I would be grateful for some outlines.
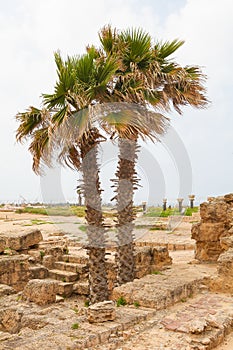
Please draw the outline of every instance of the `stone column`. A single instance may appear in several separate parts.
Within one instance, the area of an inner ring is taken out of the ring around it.
[[[190,208],[193,208],[194,207],[194,203],[195,195],[189,195],[190,204]]]
[[[146,214],[147,208],[147,203],[148,202],[144,201],[142,203],[143,214]]]
[[[163,199],[163,211],[166,211],[167,207],[167,199]]]
[[[182,210],[182,206],[183,198],[179,198],[177,199],[179,207],[179,211],[181,214]]]

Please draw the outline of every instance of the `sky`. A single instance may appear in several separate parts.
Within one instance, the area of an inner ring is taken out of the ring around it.
[[[22,145],[16,143],[15,136],[17,125],[15,118],[16,113],[24,110],[31,105],[40,107],[42,93],[51,93],[57,76],[52,53],[59,49],[64,56],[84,53],[86,46],[91,43],[98,44],[98,32],[104,25],[109,24],[120,29],[131,27],[140,27],[148,31],[155,40],[185,39],[185,43],[175,54],[176,61],[183,65],[199,65],[207,76],[207,92],[210,103],[206,110],[198,110],[188,107],[184,108],[182,117],[175,112],[167,115],[171,120],[171,127],[159,144],[142,143],[137,168],[142,185],[135,197],[136,202],[146,201],[155,205],[160,204],[163,198],[167,198],[169,203],[175,203],[177,197],[183,197],[187,202],[188,194],[195,194],[197,203],[205,200],[209,196],[215,196],[233,192],[233,122],[232,111],[233,89],[233,42],[232,38],[233,26],[233,2],[229,0],[107,0],[86,1],[70,0],[7,0],[0,0],[0,40],[1,44],[0,67],[0,148],[1,152],[0,191],[0,202],[7,203],[11,202],[20,203],[24,201],[73,202],[77,200],[75,190],[80,174],[58,167],[48,171],[43,178],[35,175],[31,170],[32,160],[26,144]],[[117,148],[108,143],[100,151],[101,175],[104,202],[109,202],[112,195],[109,179],[114,177],[117,157]]]

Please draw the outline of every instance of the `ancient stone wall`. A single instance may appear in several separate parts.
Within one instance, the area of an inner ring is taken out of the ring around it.
[[[136,247],[135,254],[136,278],[140,278],[148,274],[154,273],[154,272],[172,264],[172,259],[169,254],[167,247],[161,247],[159,246],[151,247]],[[116,286],[117,282],[117,269],[116,265],[114,261],[109,261],[108,259],[107,263],[108,279],[109,290],[112,291],[115,286]]]
[[[217,262],[220,254],[224,252],[224,248],[221,244],[221,239],[231,235],[230,230],[233,224],[233,194],[229,194],[221,197],[212,198],[214,197],[209,198],[208,202],[205,202],[200,205],[200,212],[201,220],[198,224],[193,224],[192,229],[192,238],[196,240],[195,258],[203,262]]]

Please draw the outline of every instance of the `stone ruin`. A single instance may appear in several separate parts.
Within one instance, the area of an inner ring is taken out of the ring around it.
[[[222,292],[233,293],[233,194],[228,194],[217,198],[212,197],[208,198],[208,202],[205,202],[200,205],[200,210],[201,222],[192,225],[192,236],[196,241],[195,258],[201,262],[208,263],[217,263],[218,264],[217,268],[218,276],[212,280],[210,286],[211,290]]]
[[[224,252],[224,248],[221,243],[221,238],[232,235],[231,231],[233,224],[233,194],[229,194],[224,196],[214,198],[210,197],[208,202],[205,202],[200,205],[200,212],[201,220],[198,224],[193,224],[192,229],[192,238],[196,240],[195,258],[202,262],[216,262],[221,254]]]
[[[44,241],[40,230],[33,230],[25,229],[18,233],[10,232],[0,233],[0,294],[3,295],[15,293],[21,291],[23,299],[42,305],[53,303],[60,297],[68,297],[74,294],[88,296],[89,292],[88,277],[88,257],[85,250],[80,247],[77,249],[83,253],[78,254],[68,254],[68,241],[66,237],[56,236]],[[171,264],[172,260],[169,255],[167,247],[136,247],[135,261],[136,267],[136,278],[140,278],[166,266]],[[110,250],[107,255],[108,283],[110,293],[116,285],[116,273],[115,252]]]

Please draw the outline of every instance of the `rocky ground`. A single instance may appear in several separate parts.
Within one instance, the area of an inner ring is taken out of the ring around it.
[[[194,258],[194,245],[195,241],[190,238],[191,222],[181,222],[171,230],[150,230],[151,219],[138,218],[135,232],[137,246],[151,246],[156,245],[167,246],[173,261],[172,265],[161,271],[157,271],[140,279],[121,287],[116,287],[111,298],[116,301],[122,296],[127,304],[123,306],[115,307],[116,319],[110,322],[90,324],[87,319],[88,309],[85,305],[86,299],[77,295],[67,298],[57,298],[57,302],[47,305],[38,305],[27,300],[21,292],[17,293],[10,289],[0,288],[0,350],[34,350],[38,349],[49,350],[101,349],[106,350],[114,349],[121,350],[141,349],[166,350],[208,350],[214,348],[218,350],[233,350],[233,336],[230,332],[233,325],[233,300],[232,295],[225,293],[217,293],[209,288],[210,282],[216,275],[216,264],[199,264]],[[39,228],[45,240],[58,240],[58,233],[63,233],[62,239],[68,239],[70,252],[75,252],[75,247],[85,242],[84,219],[56,217],[54,223],[52,218],[39,215],[7,213],[0,213],[0,233],[4,231],[16,232],[26,228]],[[114,242],[114,231],[109,231],[109,243]]]

